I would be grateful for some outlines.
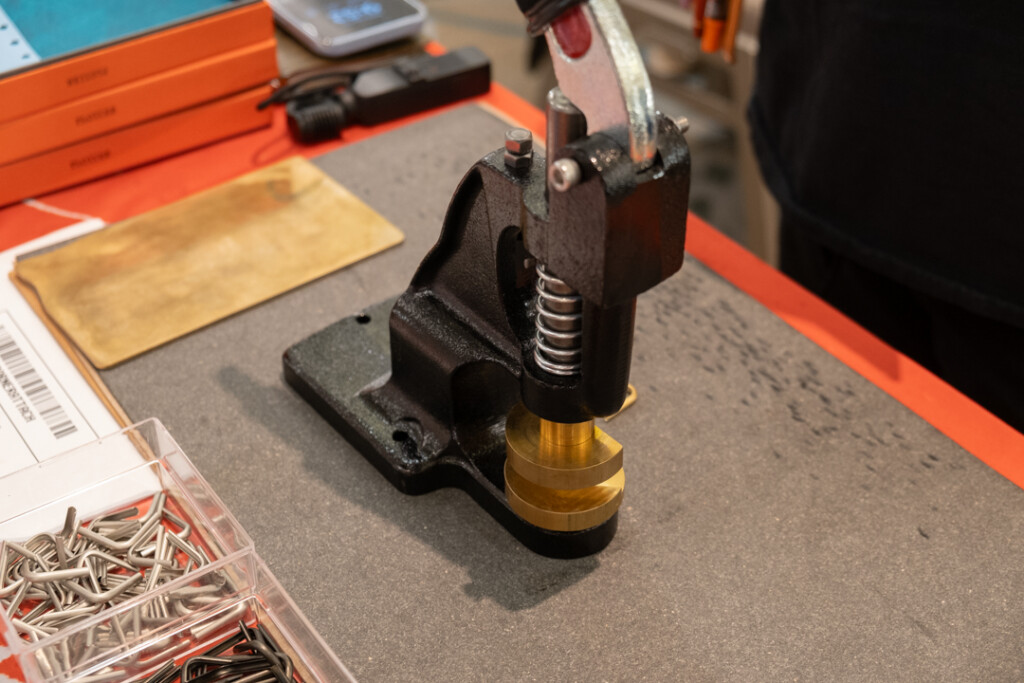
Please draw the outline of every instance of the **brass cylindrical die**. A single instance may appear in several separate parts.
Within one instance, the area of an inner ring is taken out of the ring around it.
[[[580,531],[600,525],[612,517],[621,504],[624,486],[624,471],[620,469],[612,478],[596,486],[568,491],[540,487],[520,477],[506,460],[505,470],[506,482],[506,494],[510,505],[517,515],[535,526],[556,531]]]
[[[505,467],[506,495],[513,510],[521,517],[535,526],[560,531],[582,530],[601,524],[613,515],[621,503],[624,484],[622,465],[623,451],[621,445],[594,425],[593,420],[571,424],[553,422],[541,419],[519,404],[510,412],[506,425],[507,458]]]

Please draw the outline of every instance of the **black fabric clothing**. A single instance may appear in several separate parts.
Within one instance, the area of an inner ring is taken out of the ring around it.
[[[781,228],[781,269],[896,349],[911,357],[1018,430],[1024,433],[1024,328],[980,315],[936,297],[907,287],[807,237],[803,228],[784,213]]]
[[[755,91],[749,113],[758,155],[768,187],[808,234],[858,262],[901,283],[986,316],[1024,327],[1024,134],[1024,2],[1014,0],[767,0],[763,15]]]
[[[1024,432],[1024,134],[1024,2],[1015,0],[765,0],[756,83],[749,111],[756,152],[767,184],[782,208],[782,269],[898,349],[911,356]]]

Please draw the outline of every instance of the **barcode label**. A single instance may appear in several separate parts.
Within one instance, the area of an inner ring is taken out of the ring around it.
[[[0,387],[5,390],[18,409],[23,418],[29,421],[36,418],[24,403],[27,401],[46,425],[55,438],[60,439],[76,433],[78,429],[67,413],[6,327],[0,324],[0,361],[10,374],[0,376]]]
[[[0,476],[26,464],[45,460],[95,439],[95,432],[68,391],[65,380],[77,381],[78,375],[71,376],[68,367],[74,368],[52,339],[40,335],[34,339],[25,334],[25,321],[17,319],[11,311],[0,309],[0,414]],[[54,365],[69,375],[62,380],[54,371]],[[39,345],[51,355],[43,356]],[[33,320],[28,320],[30,330]]]

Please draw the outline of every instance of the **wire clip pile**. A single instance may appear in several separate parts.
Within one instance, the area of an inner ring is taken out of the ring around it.
[[[179,667],[171,660],[143,683],[210,683],[217,681],[240,683],[291,683],[298,680],[295,676],[292,660],[278,646],[261,624],[249,628],[240,620],[238,633],[203,653],[186,659]]]
[[[135,507],[97,517],[87,524],[79,523],[75,507],[68,509],[63,529],[58,533],[40,533],[22,544],[6,540],[0,559],[0,604],[18,632],[31,642],[42,640],[123,602],[158,589],[211,563],[205,548],[194,542],[192,525],[168,508],[166,492],[156,494],[144,515]],[[194,582],[161,593],[122,614],[112,617],[47,651],[40,664],[54,672],[65,672],[99,654],[126,646],[138,636],[223,600],[225,589],[230,589],[230,580],[220,572],[208,572]]]

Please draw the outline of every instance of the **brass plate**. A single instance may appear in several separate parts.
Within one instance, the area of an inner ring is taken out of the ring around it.
[[[107,368],[399,243],[405,238],[397,228],[305,159],[294,157],[146,214],[110,226],[53,251],[18,261],[14,272],[36,291],[47,313],[97,368]]]
[[[617,441],[598,428],[593,428],[594,438],[578,444],[558,445],[548,442],[540,445],[540,419],[519,403],[510,411],[506,424],[506,445],[507,461],[520,476],[536,485],[557,489],[581,489],[594,486],[611,478],[623,466],[623,448]]]
[[[593,487],[568,491],[540,487],[520,477],[507,460],[504,469],[506,481],[506,496],[511,507],[516,514],[533,525],[555,531],[578,531],[596,526],[610,519],[620,506],[623,497],[624,481],[624,470],[620,469],[615,475],[605,482]]]

